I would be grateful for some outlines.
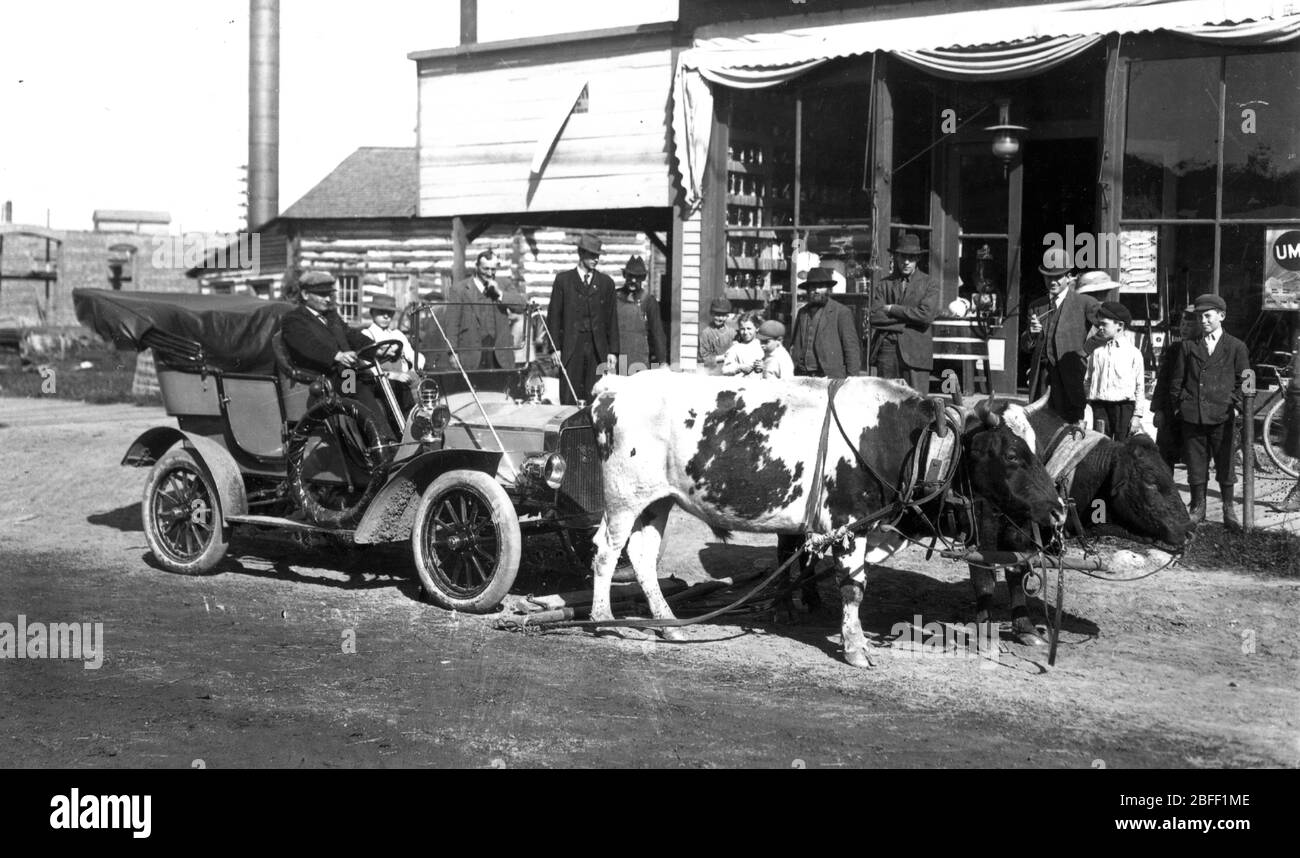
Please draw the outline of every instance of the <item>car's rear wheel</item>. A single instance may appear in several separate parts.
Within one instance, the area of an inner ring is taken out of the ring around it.
[[[418,505],[412,532],[412,545],[415,564],[424,589],[437,604],[450,609],[473,613],[484,613],[495,609],[511,588],[518,572],[522,543],[517,515],[507,494],[491,476],[478,471],[457,470],[441,475],[424,492]]]
[[[142,504],[143,525],[147,542],[155,557],[163,567],[178,574],[199,575],[212,571],[225,555],[229,544],[229,529],[224,522],[219,498],[209,477],[191,452],[183,448],[176,448],[166,454],[153,466],[146,484]]]

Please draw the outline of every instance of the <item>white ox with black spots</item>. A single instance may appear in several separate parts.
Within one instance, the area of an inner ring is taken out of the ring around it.
[[[674,618],[657,584],[657,561],[668,516],[674,504],[716,530],[803,534],[809,494],[818,487],[812,531],[826,533],[880,510],[895,499],[894,488],[904,483],[908,454],[943,410],[902,383],[867,377],[847,379],[835,398],[836,421],[830,421],[822,467],[817,470],[818,450],[827,415],[829,380],[809,378],[742,381],[732,378],[657,370],[626,377],[606,376],[593,391],[592,417],[603,465],[605,512],[596,543],[592,620],[612,620],[609,584],[624,545],[655,619]],[[1062,519],[1062,506],[1043,467],[1023,441],[1001,424],[972,428],[963,435],[964,463],[974,492],[994,502],[1012,518],[1049,525]],[[875,533],[854,538],[850,550],[835,554],[842,605],[842,638],[846,662],[861,667],[870,666],[859,616],[868,565],[884,561],[901,543]],[[679,629],[663,631],[665,639],[680,639]],[[872,471],[892,484],[883,486]]]

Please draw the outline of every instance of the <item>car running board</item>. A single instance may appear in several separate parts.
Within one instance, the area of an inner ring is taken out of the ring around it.
[[[351,529],[329,528],[298,520],[273,516],[251,515],[232,515],[224,517],[228,524],[243,524],[316,533],[327,533],[342,536],[351,536],[356,532]]]

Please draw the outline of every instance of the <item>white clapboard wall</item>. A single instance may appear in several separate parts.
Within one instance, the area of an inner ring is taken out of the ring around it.
[[[560,211],[671,206],[666,123],[673,71],[671,50],[660,49],[562,62],[520,64],[452,74],[425,73],[419,79],[420,119],[420,216],[425,217],[457,216],[503,212]],[[571,110],[585,88],[584,113]],[[545,163],[537,161],[554,140],[554,147]]]

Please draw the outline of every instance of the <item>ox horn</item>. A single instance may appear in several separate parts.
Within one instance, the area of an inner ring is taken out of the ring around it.
[[[996,428],[1001,422],[1001,417],[993,409],[994,399],[991,395],[988,399],[978,402],[975,407],[975,413],[982,423],[991,428]]]
[[[1025,414],[1030,415],[1035,414],[1044,408],[1049,400],[1051,391],[1050,386],[1047,386],[1042,396],[1037,400],[1025,406]]]

